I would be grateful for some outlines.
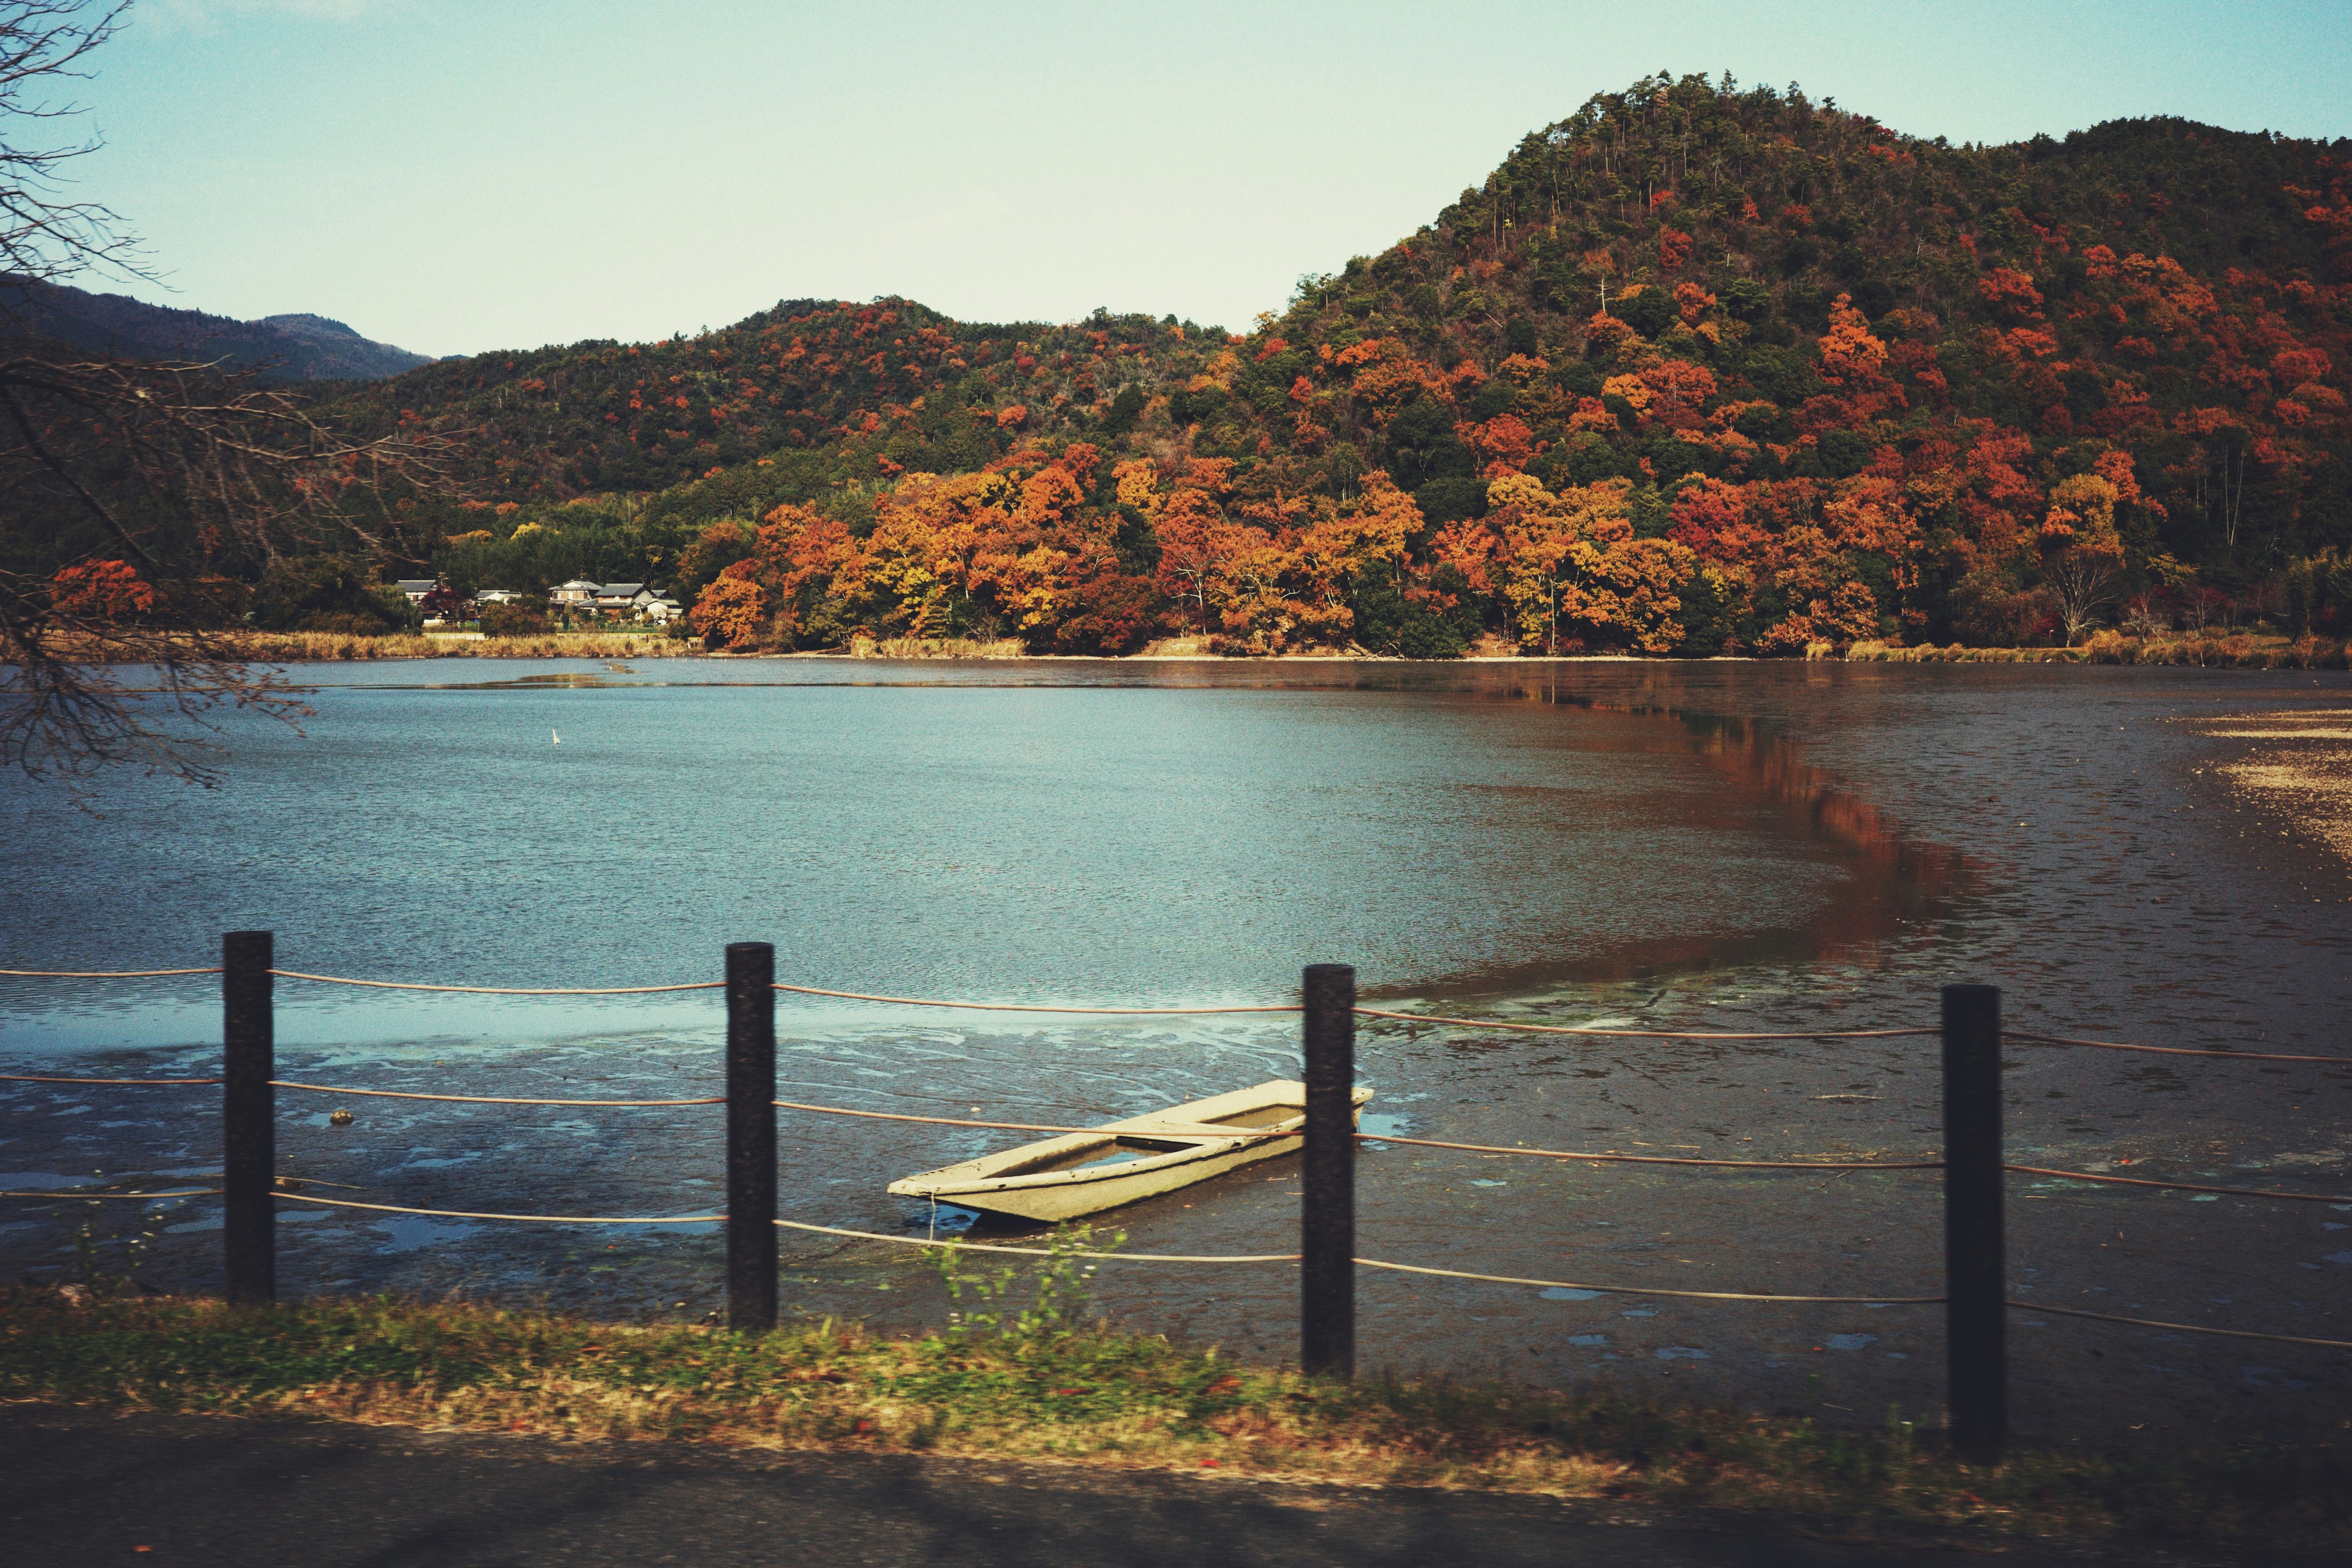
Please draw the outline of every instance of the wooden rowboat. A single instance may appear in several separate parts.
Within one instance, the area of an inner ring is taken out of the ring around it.
[[[1237,1167],[1297,1151],[1303,1142],[1305,1089],[1298,1081],[1276,1080],[1080,1132],[1057,1136],[901,1179],[887,1189],[893,1194],[919,1197],[1032,1221],[1057,1222],[1105,1210],[1188,1186]],[[1374,1091],[1360,1087],[1353,1091],[1354,1121]]]

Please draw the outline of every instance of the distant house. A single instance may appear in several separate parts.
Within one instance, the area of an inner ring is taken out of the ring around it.
[[[575,579],[565,582],[551,591],[550,597],[551,603],[559,606],[591,607],[602,590],[600,584],[583,580]]]
[[[600,614],[614,617],[633,617],[656,596],[641,583],[613,583],[603,585],[593,600],[593,606]]]
[[[441,584],[437,579],[421,580],[398,580],[396,585],[413,604],[420,602]]]
[[[641,613],[643,618],[655,625],[666,625],[682,614],[682,609],[676,600],[665,596],[655,598],[643,606]]]
[[[511,603],[520,600],[523,595],[513,591],[496,588],[478,589],[475,595],[476,603],[483,605]]]

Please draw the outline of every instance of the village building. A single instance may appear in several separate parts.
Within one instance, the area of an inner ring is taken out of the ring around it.
[[[643,583],[614,583],[603,585],[593,599],[593,605],[599,614],[616,618],[633,618],[656,596]]]

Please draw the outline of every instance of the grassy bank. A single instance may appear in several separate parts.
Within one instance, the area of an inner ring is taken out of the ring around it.
[[[2352,644],[2322,638],[2240,634],[2137,637],[2102,631],[2077,647],[2014,648],[1857,642],[1841,652],[1828,642],[1809,646],[1806,660],[1921,663],[2050,663],[2182,666],[2249,669],[2345,669],[2352,660]],[[235,637],[240,656],[258,664],[451,658],[631,659],[698,655],[706,651],[699,639],[651,631],[562,632],[509,637],[252,631]],[[858,658],[1000,660],[1031,657],[1017,639],[858,638],[836,652]],[[1205,657],[1199,639],[1169,638],[1151,645],[1145,654],[1153,657]],[[1284,656],[1294,661],[1323,661],[1353,656],[1326,651]]]
[[[2265,669],[2291,668],[2341,669],[2347,668],[2347,644],[2310,636],[2298,639],[2245,633],[2137,637],[2105,630],[2093,635],[2083,644],[2069,647],[2014,648],[1890,645],[1873,641],[1855,642],[1842,657],[1851,662],[1996,663],[2051,662]],[[1816,644],[1807,649],[1807,658],[1837,658],[1830,644]]]
[[[656,1438],[765,1447],[980,1455],[1115,1467],[1225,1470],[1265,1478],[1469,1488],[1981,1527],[2004,1532],[2210,1540],[2313,1547],[2352,1544],[2352,1475],[2338,1453],[2251,1448],[2145,1458],[2023,1451],[1998,1467],[1965,1466],[1891,1411],[1883,1430],[1864,1435],[1827,1431],[1808,1421],[1631,1403],[1601,1394],[1532,1394],[1431,1381],[1318,1382],[1139,1336],[1074,1327],[1055,1310],[972,1316],[949,1336],[888,1340],[828,1322],[753,1337],[694,1326],[629,1326],[484,1308],[372,1300],[235,1311],[213,1301],[18,1289],[0,1294],[0,1397],[185,1412],[280,1415],[598,1438]]]
[[[536,636],[504,637],[467,637],[409,634],[363,636],[315,632],[247,632],[237,637],[240,656],[257,663],[283,663],[449,658],[580,658],[610,659],[649,658],[701,653],[701,643],[656,632],[555,632]]]

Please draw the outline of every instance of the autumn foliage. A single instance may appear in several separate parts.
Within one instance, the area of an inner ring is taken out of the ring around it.
[[[1117,654],[1178,634],[1231,651],[1458,652],[1484,636],[1523,650],[1800,653],[1819,644],[2074,641],[2114,621],[2284,616],[2292,583],[2305,626],[2347,630],[2337,565],[2352,550],[2352,174],[2338,148],[2153,119],[1997,149],[1926,142],[1802,94],[1659,76],[1528,137],[1483,184],[1390,249],[1316,278],[1244,332],[1107,312],[1063,325],[961,324],[906,300],[791,302],[703,337],[446,361],[354,395],[355,416],[419,424],[473,419],[478,484],[522,515],[456,512],[421,525],[504,542],[625,493],[648,497],[619,532],[639,574],[699,595],[691,623],[715,647],[810,648],[872,636],[1018,637],[1035,651]]]

